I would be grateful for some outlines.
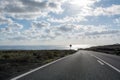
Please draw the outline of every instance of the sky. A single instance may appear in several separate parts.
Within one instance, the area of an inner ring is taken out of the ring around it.
[[[120,42],[120,0],[0,0],[0,45],[67,45],[71,44],[82,45],[102,45],[115,44]]]

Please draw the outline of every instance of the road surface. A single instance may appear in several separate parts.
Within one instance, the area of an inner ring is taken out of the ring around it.
[[[40,69],[34,70],[31,71],[33,72],[28,72],[26,73],[11,79],[12,80],[120,80],[120,56],[111,55],[97,52],[89,51],[80,50],[74,54],[66,57],[54,62],[39,68]]]

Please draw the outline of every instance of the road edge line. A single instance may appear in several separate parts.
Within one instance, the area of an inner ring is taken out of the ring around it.
[[[99,64],[104,65],[104,63],[102,62],[103,61],[97,60]]]
[[[96,56],[92,54],[92,56],[98,59],[103,62],[110,67],[116,71],[120,73],[120,70],[107,62]]]
[[[56,60],[46,64],[36,68],[26,72],[22,74],[10,79],[11,80],[16,80],[29,74],[41,69],[50,65],[57,62],[70,56],[72,56],[70,55],[72,54],[68,55],[64,57],[60,58]]]

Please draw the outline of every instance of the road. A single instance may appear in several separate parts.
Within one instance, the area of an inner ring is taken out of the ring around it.
[[[120,80],[120,56],[118,56],[107,54],[97,52],[89,51],[80,50],[74,54],[61,59],[50,64],[42,67],[39,68],[41,69],[34,70],[31,72],[27,72],[27,74],[23,74],[14,78],[10,79],[13,80]]]

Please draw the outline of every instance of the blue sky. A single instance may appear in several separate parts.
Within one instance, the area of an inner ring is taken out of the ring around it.
[[[119,43],[120,41],[120,0],[0,0],[0,45],[67,45],[71,44],[82,45],[102,45]]]

